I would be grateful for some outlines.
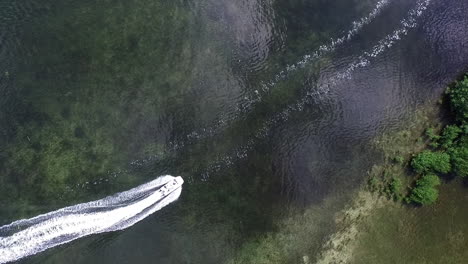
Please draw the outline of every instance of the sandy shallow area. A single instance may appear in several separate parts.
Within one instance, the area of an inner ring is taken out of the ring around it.
[[[381,208],[390,203],[388,200],[375,194],[365,190],[361,190],[357,195],[349,207],[337,213],[335,220],[338,228],[337,232],[330,236],[329,240],[324,244],[322,252],[318,258],[316,264],[345,263],[349,263],[353,256],[354,249],[356,248],[359,237],[363,230],[361,230],[362,226],[361,224],[364,219],[373,213],[376,209]],[[311,262],[304,260],[306,264]]]

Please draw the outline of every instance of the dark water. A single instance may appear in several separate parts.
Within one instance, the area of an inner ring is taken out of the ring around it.
[[[290,212],[321,204],[325,199],[336,198],[339,202],[327,209],[322,223],[328,223],[352,190],[362,182],[369,167],[380,158],[367,144],[376,135],[394,127],[420,104],[439,97],[446,85],[468,68],[468,2],[460,0],[404,1],[317,0],[239,1],[218,0],[156,1],[142,0],[118,1],[5,1],[0,2],[0,225],[83,201],[88,201],[127,189],[165,174],[180,175],[185,179],[184,191],[179,201],[125,231],[89,237],[26,259],[24,263],[198,263],[222,263],[238,254],[244,244],[267,232],[275,232],[276,224]],[[334,226],[324,224],[312,239],[319,243]]]

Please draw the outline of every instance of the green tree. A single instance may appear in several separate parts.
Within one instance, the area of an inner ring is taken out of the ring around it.
[[[455,113],[458,120],[464,123],[468,123],[468,76],[465,76],[463,80],[455,82],[455,84],[447,89],[447,92],[449,96],[452,109]]]
[[[463,177],[467,177],[468,175],[468,146],[460,146],[456,148],[455,148],[450,151],[453,167],[454,172],[459,176]]]
[[[441,184],[439,177],[434,174],[427,174],[417,181],[416,185],[413,189],[409,197],[409,200],[418,204],[424,205],[428,205],[434,203],[437,199],[439,194],[436,187]]]
[[[451,147],[455,142],[455,140],[459,137],[462,132],[462,129],[456,125],[448,125],[444,128],[443,133],[441,139],[441,143],[442,147],[447,148]]]
[[[434,128],[427,128],[425,132],[426,135],[430,140],[431,141],[430,146],[434,148],[438,148],[440,144],[439,145],[439,141],[441,137],[440,135],[436,134]]]
[[[450,155],[444,152],[434,152],[426,150],[417,155],[412,159],[411,164],[412,168],[418,173],[438,172],[439,173],[449,173],[451,170]]]

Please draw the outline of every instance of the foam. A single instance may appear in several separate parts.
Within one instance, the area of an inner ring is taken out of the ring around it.
[[[43,251],[50,248],[73,241],[79,238],[93,234],[121,230],[132,226],[143,219],[178,199],[182,190],[183,178],[166,175],[132,189],[98,200],[64,208],[28,219],[19,220],[7,225],[0,227],[0,263],[11,262]]]

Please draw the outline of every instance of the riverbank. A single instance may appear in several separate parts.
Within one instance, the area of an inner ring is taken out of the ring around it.
[[[441,186],[439,201],[432,206],[414,208],[384,198],[368,191],[363,191],[356,197],[352,206],[338,214],[337,218],[339,231],[330,236],[316,262],[303,262],[307,263],[383,263],[463,263],[468,256],[466,245],[468,237],[468,226],[466,222],[468,211],[464,209],[468,199],[466,188],[459,179]]]
[[[443,183],[438,189],[439,199],[433,204],[422,206],[404,203],[412,192],[416,179],[421,176],[411,169],[410,165],[415,154],[434,146],[434,139],[425,135],[429,127],[438,135],[443,127],[454,120],[446,111],[447,107],[442,107],[441,101],[430,103],[421,107],[404,122],[404,127],[384,134],[374,141],[374,145],[384,156],[383,163],[374,165],[369,172],[369,182],[353,200],[351,206],[339,213],[336,219],[338,231],[330,236],[319,257],[317,263],[462,263],[468,256],[466,252],[466,239],[468,235],[468,226],[466,222],[468,211],[464,209],[468,200],[468,195],[466,181],[459,177],[442,176]]]
[[[408,117],[406,121],[402,123],[401,127],[383,134],[375,139],[372,144],[383,156],[383,162],[372,166],[368,173],[369,180],[367,185],[365,184],[346,208],[336,215],[335,220],[337,227],[337,231],[329,237],[328,241],[324,245],[321,252],[317,258],[317,263],[353,263],[353,259],[356,251],[360,244],[359,242],[366,230],[364,230],[364,224],[375,215],[377,211],[390,207],[397,206],[402,206],[398,199],[393,200],[393,196],[388,187],[394,179],[397,179],[408,189],[412,181],[411,177],[407,176],[408,171],[405,165],[410,159],[412,154],[416,151],[424,149],[427,144],[419,139],[426,127],[435,125],[441,123],[443,118],[440,114],[440,107],[439,103],[433,102],[420,108]]]
[[[275,224],[275,230],[245,244],[240,250],[238,255],[226,263],[230,264],[245,263],[267,264],[274,263],[361,263],[355,261],[358,252],[364,252],[362,246],[373,237],[367,237],[368,231],[382,212],[386,212],[390,207],[395,214],[389,218],[403,219],[405,215],[400,215],[405,210],[418,210],[412,206],[405,205],[387,189],[394,179],[398,179],[402,184],[402,196],[407,194],[415,178],[409,176],[408,164],[413,154],[424,149],[429,143],[420,139],[427,127],[441,127],[445,121],[440,102],[434,101],[420,107],[413,113],[406,116],[399,126],[378,136],[371,142],[370,146],[383,157],[368,170],[368,181],[364,181],[361,187],[340,196],[329,197],[319,204],[311,206],[304,210],[292,210],[284,213],[283,220]]]

